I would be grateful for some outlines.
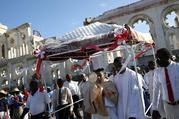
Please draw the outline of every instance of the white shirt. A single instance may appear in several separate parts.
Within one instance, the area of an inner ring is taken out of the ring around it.
[[[66,81],[65,80],[64,85],[65,87],[69,88],[73,96],[74,95],[78,95],[80,98],[81,96],[80,90],[77,83],[73,81],[70,82]]]
[[[40,92],[38,89],[35,94],[32,96],[31,94],[29,95],[27,100],[26,105],[25,107],[30,109],[30,113],[33,115],[37,115],[38,114],[46,111],[47,105],[49,102],[50,104],[50,99],[47,93],[45,92]]]
[[[138,87],[138,84],[136,74],[135,72],[127,68],[126,67],[126,71],[122,74],[119,74],[119,73],[115,75],[114,82],[118,91],[118,106],[117,104],[118,112],[118,118],[122,119],[126,119],[130,117],[136,117],[138,119],[144,119],[144,111],[142,107],[143,105],[143,99],[142,94],[140,90],[142,87],[142,76],[138,74],[138,80],[140,84]],[[142,97],[142,101],[141,99]]]
[[[72,104],[73,102],[71,91],[66,87],[62,87],[61,90],[62,101],[61,99],[62,103],[62,105],[67,104]],[[54,90],[52,98],[53,98],[52,100],[53,108],[54,112],[55,110],[55,109],[59,104],[59,88]],[[71,112],[73,110],[73,106],[71,106],[70,108]]]
[[[161,85],[161,91],[163,95],[163,97],[162,97],[164,101],[170,102],[168,98],[168,92],[166,83],[166,79],[164,69],[162,66],[161,68],[159,68],[155,71],[153,85],[153,110],[158,110],[157,106],[159,99],[158,101],[158,97],[160,88]],[[175,62],[171,61],[171,63],[169,64],[167,68],[168,72],[169,78],[171,85],[174,97],[174,100],[177,101],[179,100],[179,64]]]

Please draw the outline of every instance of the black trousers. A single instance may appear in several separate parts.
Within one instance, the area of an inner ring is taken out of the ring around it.
[[[80,107],[80,102],[79,102],[75,104],[74,105],[74,109],[73,110],[75,114],[75,115],[77,118],[78,119],[82,119],[82,114],[81,116],[80,111],[81,105]],[[73,98],[73,102],[75,102],[79,100],[79,96],[77,95],[73,95],[72,98]]]
[[[64,109],[59,111],[58,114],[60,119],[68,119],[69,116],[71,118],[69,119],[74,119],[74,117],[72,116],[70,116],[70,107],[66,107],[68,108],[64,108]],[[57,110],[66,106],[70,104],[64,104],[66,105],[59,106],[58,105]]]
[[[47,116],[46,117],[44,112],[36,115],[31,116],[31,119],[49,119]]]

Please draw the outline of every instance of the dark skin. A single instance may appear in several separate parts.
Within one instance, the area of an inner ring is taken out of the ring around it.
[[[81,77],[84,82],[86,81],[86,75],[85,74],[81,74]]]
[[[121,58],[117,58],[119,59],[114,62],[115,69],[118,73],[122,67],[123,63],[123,59]],[[125,68],[119,73],[122,74],[126,71],[126,68]],[[137,119],[134,117],[129,117],[129,119]]]
[[[57,82],[59,88],[62,88],[63,87],[63,83],[65,83],[60,79],[58,79]],[[70,111],[70,115],[73,115],[73,111]],[[54,116],[54,115],[55,114],[51,115]]]
[[[31,94],[33,97],[36,92],[37,90],[38,92],[38,83],[34,81],[32,81],[29,86],[30,88]],[[29,112],[29,108],[24,108],[23,115],[22,113],[21,119],[23,119],[25,115]],[[47,105],[47,111],[49,110]],[[48,111],[47,113],[46,111],[46,115],[48,115]]]
[[[115,69],[118,73],[122,67],[123,64],[122,59],[123,58],[120,59],[116,62],[114,62]],[[125,69],[121,71],[120,74],[123,74],[126,70],[126,68],[123,68]]]
[[[154,70],[156,67],[154,62],[151,62],[148,66],[150,70]]]
[[[156,53],[157,63],[160,67],[167,67],[171,62],[171,58],[167,57],[161,57],[163,56],[159,54],[161,53],[157,54]],[[158,111],[157,110],[153,110],[152,115],[152,119],[160,119],[161,116],[160,115]]]
[[[105,79],[104,74],[101,70],[101,72],[98,72],[97,75],[97,79],[96,83],[99,84],[103,83],[104,81],[104,77]]]
[[[71,82],[72,78],[72,75],[71,74],[67,74],[66,76],[66,80],[69,82]]]

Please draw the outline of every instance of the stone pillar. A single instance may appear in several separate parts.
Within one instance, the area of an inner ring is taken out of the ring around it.
[[[8,63],[7,66],[7,72],[8,86],[9,90],[11,87],[12,73],[13,72],[12,69],[13,69],[11,63]]]
[[[175,21],[176,27],[179,27],[179,10],[177,10],[176,12],[175,10],[176,16]]]

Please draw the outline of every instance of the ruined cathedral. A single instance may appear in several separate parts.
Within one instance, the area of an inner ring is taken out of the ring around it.
[[[168,48],[174,54],[179,58],[179,5],[179,0],[141,0],[141,1],[107,11],[100,15],[94,18],[86,18],[83,25],[86,25],[97,21],[105,23],[119,24],[120,25],[127,24],[135,28],[136,23],[139,23],[139,21],[144,22],[148,25],[150,34],[156,45],[155,50],[164,47]],[[33,50],[40,47],[47,40],[41,37],[38,31],[31,31],[31,23],[27,23],[13,29],[8,30],[7,26],[0,24],[0,84],[0,88],[5,88],[20,87],[24,84],[27,88],[29,82],[32,78],[36,71],[37,58],[33,56]],[[71,68],[72,64],[77,63],[71,59],[64,62],[51,62],[45,61],[42,65],[41,73],[42,83],[46,82],[48,85],[52,85],[56,79],[61,77],[64,78],[66,73],[71,73],[76,76],[79,72],[74,72]],[[112,63],[113,59],[117,56],[122,55],[127,58],[128,54],[125,52],[127,51],[123,51],[119,53],[111,53],[105,54],[96,58],[91,61],[91,66],[94,61],[107,70],[108,64]],[[136,60],[142,64],[146,64],[146,63],[153,58],[150,52],[145,54]],[[173,24],[169,24],[168,17],[169,15],[174,15]]]

